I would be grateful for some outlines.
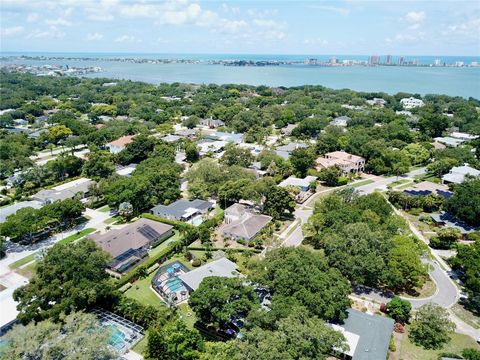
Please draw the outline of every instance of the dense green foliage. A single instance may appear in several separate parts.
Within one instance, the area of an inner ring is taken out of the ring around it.
[[[450,340],[450,335],[455,331],[455,324],[451,321],[447,310],[438,305],[429,302],[418,309],[415,315],[415,319],[412,323],[409,333],[409,337],[414,343],[427,349],[439,349]]]
[[[465,181],[461,184],[455,186],[453,195],[448,200],[446,203],[446,210],[453,214],[460,219],[473,226],[480,226],[480,179],[471,179]]]
[[[4,350],[2,347],[2,359],[8,360],[25,359],[54,359],[61,360],[90,359],[105,360],[114,359],[118,358],[108,345],[108,341],[111,334],[100,325],[95,315],[76,312],[66,316],[62,316],[60,322],[55,323],[50,320],[44,320],[35,324],[33,322],[27,325],[16,325],[6,336],[6,346]]]
[[[17,318],[23,323],[27,323],[32,320],[38,321],[49,318],[58,319],[61,313],[67,314],[76,311],[91,308],[111,295],[112,289],[108,275],[105,270],[109,260],[108,255],[97,247],[93,241],[88,239],[69,245],[57,244],[50,248],[44,258],[37,265],[36,273],[27,285],[16,290],[13,296],[15,300],[19,302],[18,308],[20,312]]]
[[[200,321],[206,324],[212,324],[218,328],[225,328],[226,324],[231,320],[233,316],[240,314],[247,314],[258,305],[258,299],[251,286],[244,286],[243,279],[235,278],[207,277],[201,283],[198,289],[189,297],[189,304],[196,314]]]
[[[51,233],[54,229],[67,228],[77,221],[86,207],[78,199],[66,199],[52,203],[44,206],[40,209],[36,209],[29,207],[20,209],[14,214],[7,217],[6,221],[0,224],[0,236],[9,237],[11,241],[17,242],[21,241],[30,242],[34,241]]]
[[[469,299],[468,304],[470,308],[478,314],[480,313],[480,239],[477,239],[472,245],[457,245],[457,255],[448,261],[454,270],[458,271],[461,279],[464,283],[465,288],[469,295]]]
[[[393,299],[386,304],[387,309],[389,316],[393,318],[397,322],[405,323],[409,321],[411,309],[411,304],[408,300],[404,300],[397,296],[396,295]]]
[[[392,209],[381,194],[375,193],[363,196],[357,196],[348,189],[337,194],[330,195],[323,198],[315,204],[314,213],[305,228],[308,237],[307,241],[316,248],[320,248],[324,250],[328,264],[340,270],[349,280],[360,284],[377,287],[386,287],[393,290],[410,290],[424,283],[427,272],[420,260],[421,248],[417,240],[411,237],[398,235],[407,232],[407,226],[402,219],[392,214]]]

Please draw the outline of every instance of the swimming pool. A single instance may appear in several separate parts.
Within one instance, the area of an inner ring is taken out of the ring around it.
[[[181,280],[176,277],[173,278],[169,279],[168,279],[165,284],[165,285],[171,292],[186,291],[186,289]]]
[[[195,226],[198,226],[202,224],[203,223],[203,219],[202,216],[198,216],[196,217],[195,217],[191,220],[191,224]]]
[[[125,338],[126,340],[126,335],[119,329],[115,326],[115,325],[112,324],[105,326],[111,331],[111,335],[108,342],[110,346],[114,347],[117,352],[121,350],[125,347],[126,343]]]

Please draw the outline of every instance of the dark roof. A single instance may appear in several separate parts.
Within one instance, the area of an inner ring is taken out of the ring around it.
[[[358,335],[359,337],[357,345],[353,354],[353,360],[385,360],[387,357],[390,339],[393,329],[394,323],[393,319],[375,315],[371,315],[352,309],[347,310],[348,316],[340,326],[346,331]]]
[[[165,216],[169,216],[173,217],[177,219],[181,219],[184,215],[187,209],[192,208],[197,210],[202,211],[209,209],[213,207],[213,203],[200,199],[196,199],[191,201],[182,199],[168,205],[158,205],[151,209],[151,212],[155,214],[162,214]]]
[[[458,229],[462,234],[467,234],[472,232],[476,230],[476,228],[469,225],[461,221],[451,214],[444,212],[440,213],[434,213],[430,215],[431,218],[435,223],[440,224],[444,224],[449,227],[453,227]]]

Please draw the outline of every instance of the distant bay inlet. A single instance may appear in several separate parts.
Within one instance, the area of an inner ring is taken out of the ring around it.
[[[94,59],[95,54],[89,54],[88,59],[74,59],[62,54],[64,58],[59,57],[55,59],[29,59],[11,58],[2,60],[2,65],[9,64],[42,65],[56,65],[72,67],[100,67],[105,71],[84,75],[88,77],[102,77],[120,79],[127,79],[158,84],[163,82],[206,83],[224,84],[231,83],[255,85],[280,86],[320,85],[331,88],[338,89],[346,88],[358,91],[373,92],[385,92],[391,94],[402,92],[417,93],[422,95],[429,94],[442,94],[467,98],[472,97],[480,99],[480,67],[406,66],[311,66],[299,64],[272,66],[225,66],[221,64],[197,63],[162,63],[111,61],[99,57]]]

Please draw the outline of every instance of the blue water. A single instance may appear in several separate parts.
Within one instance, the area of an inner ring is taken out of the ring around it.
[[[12,59],[5,63],[20,63],[30,65],[52,64],[82,67],[99,66],[103,68],[104,72],[86,75],[90,77],[105,77],[143,81],[156,84],[163,82],[208,83],[224,84],[229,83],[275,86],[321,85],[336,89],[346,88],[358,91],[381,92],[391,93],[406,92],[422,94],[444,94],[453,96],[472,97],[480,99],[480,67],[414,67],[386,66],[370,67],[362,66],[340,67],[323,67],[296,65],[257,67],[235,67],[207,64],[154,64],[122,62],[103,60],[68,60],[64,59],[52,60],[38,60]],[[65,57],[116,58],[149,58],[164,59],[225,60],[239,59],[248,60],[302,60],[313,57],[323,60],[330,59],[329,55],[254,55],[220,54],[215,55],[203,54],[137,54],[65,53],[21,53],[24,55],[39,56],[39,55]],[[438,57],[442,62],[451,63],[462,61],[469,65],[472,61],[478,61],[479,57],[406,56],[407,61],[417,59],[420,64],[430,64]],[[338,56],[337,60],[350,59],[366,60],[369,56],[353,55]],[[11,56],[21,54],[3,52],[1,56]]]
[[[168,280],[167,280],[165,284],[170,291],[173,292],[183,291],[186,290],[181,280],[177,278],[172,278]]]
[[[125,334],[115,326],[113,325],[111,325],[107,326],[111,329],[112,333],[109,340],[109,345],[113,346],[116,350],[121,350],[125,345]]]

